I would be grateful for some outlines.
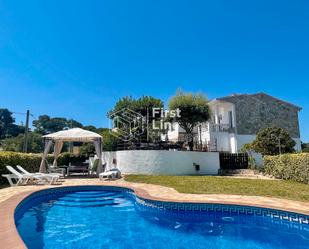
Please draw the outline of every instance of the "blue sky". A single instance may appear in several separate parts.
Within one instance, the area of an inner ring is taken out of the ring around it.
[[[86,1],[68,0],[0,1],[0,107],[6,107],[15,112],[25,112],[28,108],[36,117],[41,114],[73,118],[85,124],[93,124],[97,126],[108,126],[106,113],[120,97],[130,95],[137,97],[143,95],[151,95],[167,101],[179,87],[187,91],[202,91],[210,98],[219,97],[235,93],[246,93],[265,92],[302,107],[300,118],[302,140],[309,142],[309,20],[309,1],[276,1],[272,0],[240,1],[223,0],[209,1],[178,1],[91,0]],[[17,115],[19,123],[23,116]]]

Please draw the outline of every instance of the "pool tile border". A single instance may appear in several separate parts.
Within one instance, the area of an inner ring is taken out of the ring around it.
[[[243,205],[227,204],[200,203],[179,203],[171,202],[155,201],[141,198],[137,196],[136,201],[140,204],[150,208],[155,208],[162,211],[179,211],[183,212],[187,211],[196,212],[218,212],[234,214],[243,214],[257,216],[261,216],[268,217],[285,221],[288,221],[301,224],[309,224],[309,216],[304,214],[300,214],[296,213],[273,209],[260,207],[256,207]]]

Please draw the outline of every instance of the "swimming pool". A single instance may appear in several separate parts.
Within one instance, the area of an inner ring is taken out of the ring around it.
[[[264,249],[269,248],[309,248],[309,216],[269,209],[218,204],[179,203],[165,202],[149,200],[138,197],[129,189],[114,187],[84,186],[82,187],[69,187],[50,189],[36,192],[20,203],[15,212],[15,222],[19,233],[26,245],[29,249],[48,248],[72,248],[76,249],[87,248],[236,248]]]

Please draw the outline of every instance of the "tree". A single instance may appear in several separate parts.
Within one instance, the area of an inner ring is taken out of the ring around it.
[[[119,141],[119,140],[116,136],[112,134],[113,132],[108,129],[104,129],[104,130],[101,134],[103,138],[103,142],[102,147],[103,147],[103,151],[113,151],[117,150],[117,145]]]
[[[153,108],[163,108],[163,104],[162,100],[155,98],[151,96],[143,96],[137,99],[132,98],[131,96],[127,96],[122,98],[117,101],[113,109],[108,114],[109,118],[114,113],[118,111],[122,110],[126,108],[137,113],[141,114],[145,119],[148,118],[148,124],[150,124],[148,127],[148,134],[151,141],[155,141],[159,135],[159,134],[151,129],[151,125],[154,119],[156,119],[156,118],[152,116],[152,112]],[[139,140],[145,141],[147,138],[147,133],[145,132],[138,136]]]
[[[107,128],[97,128],[93,126],[89,127],[90,126],[87,126],[88,130],[95,132],[96,132],[102,136],[102,147],[103,151],[113,151],[117,150],[117,145],[119,141],[119,140],[116,135],[113,135],[111,130]],[[88,157],[93,154],[95,154],[95,148],[93,144],[94,143],[83,143],[80,147],[80,154],[85,156]]]
[[[84,126],[83,129],[98,133],[97,130],[98,130],[95,126],[91,125],[87,125],[89,126]]]
[[[135,109],[132,110],[139,113],[145,117],[147,117],[147,113],[148,115],[150,124],[154,118],[152,115],[152,112],[153,108],[163,108],[163,102],[159,99],[157,99],[151,96],[142,96],[142,97],[136,100],[135,103]]]
[[[176,116],[174,120],[178,123],[180,127],[184,129],[187,136],[188,142],[189,147],[192,152],[193,148],[193,130],[199,123],[208,121],[211,116],[211,112],[208,104],[208,100],[206,96],[200,93],[198,94],[189,93],[185,93],[179,89],[174,97],[172,97],[169,102],[169,110],[175,110],[180,109],[180,115]]]
[[[252,143],[252,148],[257,152],[262,154],[263,155],[276,155],[282,153],[286,153],[295,152],[294,146],[296,145],[295,141],[291,138],[289,134],[285,129],[278,127],[267,127],[269,128],[261,129],[257,134],[256,138]]]
[[[108,116],[113,113],[122,110],[123,108],[127,108],[134,111],[135,109],[136,111],[136,100],[134,99],[130,96],[126,96],[119,99],[116,103],[114,107],[108,114]]]
[[[0,139],[2,139],[10,137],[14,137],[25,131],[24,127],[14,124],[15,120],[12,115],[12,111],[11,113],[8,109],[0,109]]]
[[[79,127],[82,128],[82,124],[72,119],[67,120],[69,119],[59,117],[51,118],[47,115],[40,115],[38,119],[33,121],[33,126],[35,127],[35,131],[42,134],[47,134],[55,132],[66,129]]]
[[[7,109],[0,109],[0,127],[4,127],[14,123],[15,121],[13,117],[12,116],[12,112],[11,112]]]
[[[24,140],[24,136],[25,135],[21,134],[16,137],[13,137],[5,139],[1,141],[2,146],[5,151],[9,151],[22,152],[23,150]],[[29,132],[28,135],[28,152],[33,153],[40,153],[44,150],[44,146],[42,136],[41,134],[34,132]]]
[[[106,129],[108,128],[98,128],[92,125],[87,125],[89,126],[84,126],[83,129],[87,130],[100,134]]]
[[[116,103],[113,109],[107,114],[109,115],[113,113],[121,110],[125,108],[129,109],[142,115],[146,117],[148,112],[151,112],[154,107],[159,108],[163,108],[163,104],[162,100],[155,98],[151,96],[143,96],[137,99],[135,99],[130,96],[125,96],[127,97],[120,98]],[[150,117],[151,119],[151,115],[149,115]]]
[[[83,125],[79,122],[73,119],[68,119],[70,120],[66,120],[66,128],[83,128]]]
[[[80,154],[84,156],[89,157],[93,154],[95,154],[95,148],[93,143],[83,143],[80,147]]]

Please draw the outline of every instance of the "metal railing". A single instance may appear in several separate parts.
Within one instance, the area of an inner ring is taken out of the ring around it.
[[[210,123],[209,126],[211,131],[214,132],[231,132],[229,133],[235,132],[235,128],[233,126],[232,128],[230,124],[216,124]]]
[[[220,162],[220,169],[248,169],[249,164],[248,163],[248,154],[246,153],[221,153],[219,154]]]

